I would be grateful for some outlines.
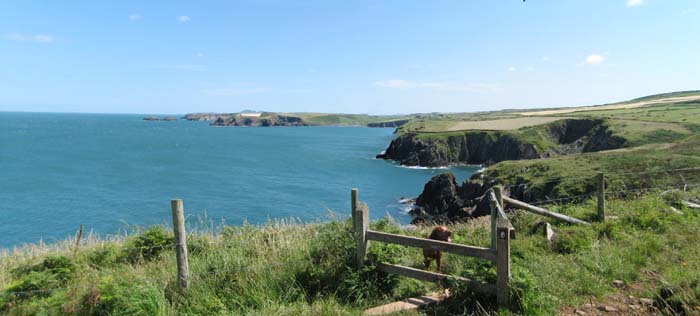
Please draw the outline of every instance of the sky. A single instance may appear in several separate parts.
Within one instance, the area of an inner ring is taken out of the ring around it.
[[[700,89],[700,0],[497,0],[434,0],[275,1],[269,0],[209,1],[55,1],[9,0],[0,2],[0,111],[78,112],[99,113],[153,113],[234,112],[246,109],[291,112],[327,112],[389,114],[428,112],[466,112],[518,108],[533,108],[604,104],[662,92]]]

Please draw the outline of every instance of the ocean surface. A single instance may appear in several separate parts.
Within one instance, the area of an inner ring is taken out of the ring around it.
[[[262,224],[271,219],[292,218],[308,221],[326,221],[333,212],[339,216],[349,216],[351,187],[359,188],[361,200],[369,204],[373,220],[388,215],[404,223],[411,221],[399,199],[418,196],[425,183],[434,175],[448,170],[406,168],[373,157],[388,146],[394,129],[355,127],[281,127],[275,128],[213,127],[202,121],[150,122],[142,120],[142,115],[62,114],[0,112],[0,245],[2,249],[39,241],[50,242],[74,235],[80,224],[100,235],[113,234],[152,224],[170,224],[170,199],[183,198],[188,225],[201,225],[204,218],[219,224],[238,225],[244,222]],[[468,178],[477,167],[456,167],[449,169],[461,180]]]

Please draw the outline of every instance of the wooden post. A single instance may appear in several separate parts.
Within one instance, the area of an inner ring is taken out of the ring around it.
[[[598,202],[597,206],[598,212],[598,220],[602,222],[603,221],[605,220],[605,194],[606,196],[605,189],[605,177],[603,172],[598,172],[597,176],[598,182]]]
[[[355,226],[356,220],[355,220],[357,208],[358,200],[358,189],[354,187],[351,191],[351,215],[352,219],[353,231],[357,231]]]
[[[178,278],[179,284],[182,289],[187,290],[189,287],[189,272],[185,228],[184,209],[182,200],[179,199],[171,200],[174,233],[175,235],[175,247],[177,260]]]
[[[359,268],[363,266],[366,255],[367,249],[369,246],[369,241],[367,240],[366,233],[369,227],[369,209],[367,205],[363,203],[358,203],[356,206],[357,210],[354,215],[355,223],[354,221],[356,244],[356,259],[357,267]]]
[[[497,245],[496,240],[496,235],[497,209],[492,206],[491,213],[491,248],[495,250]],[[503,201],[502,186],[494,186],[493,189],[496,200],[499,206],[505,211],[505,206]]]
[[[83,224],[80,224],[78,234],[77,234],[75,246],[74,253],[78,251],[82,239],[84,226]]]
[[[497,231],[498,235],[497,242],[497,280],[496,284],[497,294],[497,302],[500,307],[509,307],[510,303],[510,290],[509,286],[510,276],[510,226],[505,222],[508,220],[498,219]]]

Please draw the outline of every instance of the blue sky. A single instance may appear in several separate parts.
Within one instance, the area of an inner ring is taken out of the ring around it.
[[[700,0],[601,0],[557,1],[550,0],[446,1],[373,0],[369,1],[267,1],[50,1],[0,1],[0,111],[147,113],[232,112],[244,109],[385,114],[442,111],[475,111],[514,108],[565,106],[606,103],[662,92],[700,89]]]

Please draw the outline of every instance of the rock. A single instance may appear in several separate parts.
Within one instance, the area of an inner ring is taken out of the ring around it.
[[[640,298],[639,301],[644,305],[650,306],[654,304],[654,300],[646,298]]]
[[[633,310],[637,310],[641,308],[642,307],[636,304],[629,304],[628,307]]]
[[[263,113],[267,115],[255,116],[234,115],[226,116],[220,116],[210,125],[217,126],[243,126],[260,127],[283,126],[308,126],[308,124],[300,117],[285,115],[280,115],[267,113]]]
[[[490,215],[490,201],[485,198],[483,185],[469,181],[465,181],[462,186],[458,185],[455,176],[450,173],[444,173],[433,177],[429,182],[425,184],[423,191],[415,201],[416,207],[410,213],[414,218],[414,223],[419,223],[427,221],[442,222],[458,221],[472,217]]]
[[[147,116],[149,117],[144,117],[143,120],[148,121],[160,121],[160,118],[153,116]]]
[[[625,282],[621,280],[615,280],[612,282],[615,287],[621,288],[625,286]]]
[[[551,241],[554,237],[554,232],[551,226],[551,224],[543,221],[540,221],[534,225],[530,232],[531,235],[537,234],[541,229],[542,231],[542,235],[549,241]]]
[[[588,314],[584,311],[580,310],[576,310],[575,313],[578,315],[583,315],[581,316],[586,315]]]
[[[609,306],[605,305],[603,306],[598,306],[598,310],[606,312],[615,312],[619,311],[618,309],[612,306]]]
[[[423,191],[416,200],[416,205],[420,206],[428,213],[440,213],[446,211],[451,208],[456,201],[455,199],[458,195],[458,187],[455,176],[451,173],[443,173],[432,178],[429,182],[425,184]]]
[[[683,205],[684,203],[687,207],[696,209],[700,209],[700,204],[698,204],[691,202],[687,201],[683,201]]]

